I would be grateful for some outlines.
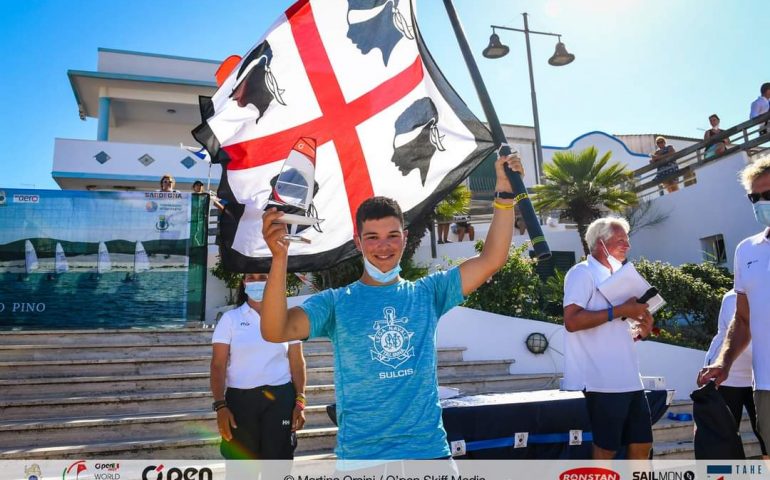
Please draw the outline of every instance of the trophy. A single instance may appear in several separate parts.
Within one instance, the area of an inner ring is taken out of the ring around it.
[[[302,237],[299,233],[310,225],[317,229],[317,225],[323,220],[316,217],[312,202],[316,188],[315,179],[315,162],[316,142],[314,138],[302,137],[297,141],[286,159],[278,176],[274,179],[274,183],[265,209],[276,208],[285,214],[276,221],[287,224],[289,231],[284,240],[294,242],[310,243],[309,239]]]

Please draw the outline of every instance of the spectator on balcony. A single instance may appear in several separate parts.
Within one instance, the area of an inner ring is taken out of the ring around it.
[[[166,174],[161,177],[160,182],[160,192],[176,192],[175,187],[175,181],[174,177],[169,174]]]
[[[721,141],[710,145],[706,149],[704,158],[709,159],[722,154],[726,150],[729,140],[726,138]],[[704,141],[708,141],[713,137],[725,131],[719,128],[720,119],[717,114],[712,114],[709,118],[711,128],[705,131],[704,136]]]
[[[664,137],[658,136],[655,140],[657,146],[657,150],[651,154],[651,158],[650,163],[657,165],[657,173],[654,180],[659,181],[661,185],[667,192],[672,193],[678,190],[678,176],[672,176],[679,172],[677,164],[673,161],[668,160],[676,151],[673,146],[669,145]]]
[[[750,111],[750,119],[757,117],[770,111],[770,82],[766,82],[761,85],[760,92],[760,96],[751,104]],[[764,128],[759,131],[759,135],[764,135],[768,130]],[[766,127],[768,122],[766,122],[764,127]]]
[[[192,188],[192,192],[197,194],[201,194],[206,193],[204,190],[204,183],[199,180],[197,180],[193,183]]]

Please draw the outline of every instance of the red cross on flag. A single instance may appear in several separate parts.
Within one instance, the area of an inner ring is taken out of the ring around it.
[[[419,34],[412,0],[300,0],[289,8],[245,56],[226,59],[217,75],[220,87],[212,98],[201,100],[202,123],[192,134],[210,152],[212,159],[225,165],[218,195],[227,201],[225,213],[220,217],[221,254],[225,269],[237,272],[268,272],[271,255],[261,236],[261,216],[286,158],[300,138],[315,141],[315,183],[311,209],[323,222],[300,233],[312,243],[293,243],[289,250],[289,272],[327,269],[357,254],[353,242],[356,209],[368,197],[380,195],[397,199],[408,222],[426,214],[494,150],[490,133],[460,99],[435,65]]]

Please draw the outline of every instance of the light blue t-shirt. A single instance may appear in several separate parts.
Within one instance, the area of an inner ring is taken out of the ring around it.
[[[359,281],[342,288],[326,290],[308,299],[302,306],[310,321],[310,337],[328,337],[333,342],[335,357],[335,379],[338,428],[336,455],[342,459],[430,459],[450,456],[438,394],[436,340],[436,330],[439,317],[463,301],[460,269],[456,267],[444,272],[437,272],[414,282],[404,280],[389,286],[367,286]]]

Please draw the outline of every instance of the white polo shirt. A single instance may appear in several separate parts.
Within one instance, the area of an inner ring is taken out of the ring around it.
[[[575,332],[566,332],[565,343],[565,362],[563,388],[567,390],[584,390],[594,392],[617,393],[643,390],[639,369],[637,353],[630,331],[630,322],[617,318],[612,321],[603,323],[596,327]],[[611,271],[589,254],[587,260],[573,266],[568,272],[565,278],[563,303],[565,307],[573,304],[590,311],[607,310],[610,305],[596,287],[611,276]]]
[[[769,229],[760,233],[745,239],[736,247],[734,259],[734,290],[738,293],[744,293],[747,297],[749,304],[755,390],[770,390],[770,241],[767,237]]]
[[[291,381],[291,376],[288,358],[288,343],[274,343],[265,341],[261,335],[260,326],[260,315],[246,303],[237,308],[226,312],[218,322],[213,334],[212,343],[228,344],[230,348],[226,376],[226,386],[234,388],[247,389],[268,385],[276,386],[285,384]]]
[[[734,290],[730,290],[724,296],[721,305],[718,321],[718,330],[710,345],[705,357],[704,366],[710,365],[716,360],[720,352],[730,323],[734,317],[736,306],[737,295]],[[751,387],[753,381],[752,352],[751,343],[745,351],[740,354],[731,367],[729,377],[720,385],[731,387]]]

